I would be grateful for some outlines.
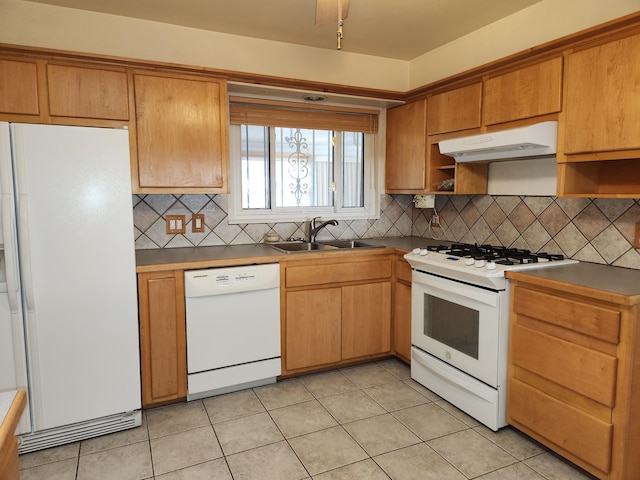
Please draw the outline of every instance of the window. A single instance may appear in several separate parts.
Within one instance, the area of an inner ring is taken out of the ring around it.
[[[237,223],[291,221],[301,221],[314,216],[328,216],[347,219],[377,218],[379,208],[375,191],[375,174],[374,147],[376,136],[367,125],[348,124],[349,129],[328,129],[327,125],[343,126],[339,120],[335,121],[320,114],[320,122],[309,121],[308,111],[302,119],[296,118],[278,120],[281,110],[275,109],[257,118],[245,112],[240,117],[243,123],[239,124],[232,103],[231,114],[232,122],[230,139],[232,187],[229,205],[229,221]],[[255,124],[249,123],[244,120],[254,120]]]

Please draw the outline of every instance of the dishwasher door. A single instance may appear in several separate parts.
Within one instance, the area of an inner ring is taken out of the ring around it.
[[[276,376],[281,373],[280,354],[280,270],[278,264],[269,264],[238,267],[185,271],[188,390],[188,399],[194,399],[274,382]]]

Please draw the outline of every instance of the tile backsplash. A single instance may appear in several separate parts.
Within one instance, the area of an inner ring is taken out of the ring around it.
[[[640,252],[632,246],[636,222],[640,222],[640,199],[592,199],[527,196],[453,195],[440,195],[436,197],[436,208],[440,217],[441,228],[429,230],[429,221],[434,213],[433,209],[415,209],[410,195],[383,195],[381,199],[381,217],[376,220],[340,221],[339,225],[323,229],[319,239],[394,237],[412,235],[460,242],[497,244],[532,250],[559,253],[578,260],[640,269]],[[227,195],[133,195],[136,249],[185,247],[261,243],[266,233],[275,232],[284,238],[305,236],[306,221],[262,224],[229,224],[227,220]],[[165,215],[186,215],[187,233],[180,235],[166,235]],[[203,213],[205,217],[205,232],[192,234],[190,221],[192,213]]]

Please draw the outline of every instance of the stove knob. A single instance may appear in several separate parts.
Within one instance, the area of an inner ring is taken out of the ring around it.
[[[473,258],[467,258],[465,261],[465,265],[470,266],[474,265],[475,261]]]
[[[485,265],[485,261],[483,260],[477,260],[475,263],[475,267],[480,268],[484,267]]]
[[[489,270],[495,270],[497,266],[495,262],[494,262],[491,261],[486,264],[486,269]]]
[[[425,256],[428,255],[428,250],[426,249],[421,249],[419,253],[421,256]]]
[[[419,248],[415,248],[412,250],[412,254],[417,255],[421,254],[420,253],[420,250],[422,249]]]

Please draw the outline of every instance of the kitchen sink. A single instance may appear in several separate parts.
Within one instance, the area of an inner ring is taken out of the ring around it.
[[[332,241],[310,242],[300,242],[296,241],[288,242],[281,242],[268,245],[279,251],[286,253],[317,251],[335,251],[347,249],[374,248],[380,248],[384,246],[370,243],[359,240],[336,240]]]
[[[302,252],[339,249],[336,247],[330,246],[314,242],[295,242],[284,242],[268,244],[273,248],[282,252],[288,253],[297,252]]]
[[[366,242],[361,240],[351,239],[353,240],[342,240],[326,241],[318,242],[320,244],[341,249],[367,248],[381,248],[384,246]]]

